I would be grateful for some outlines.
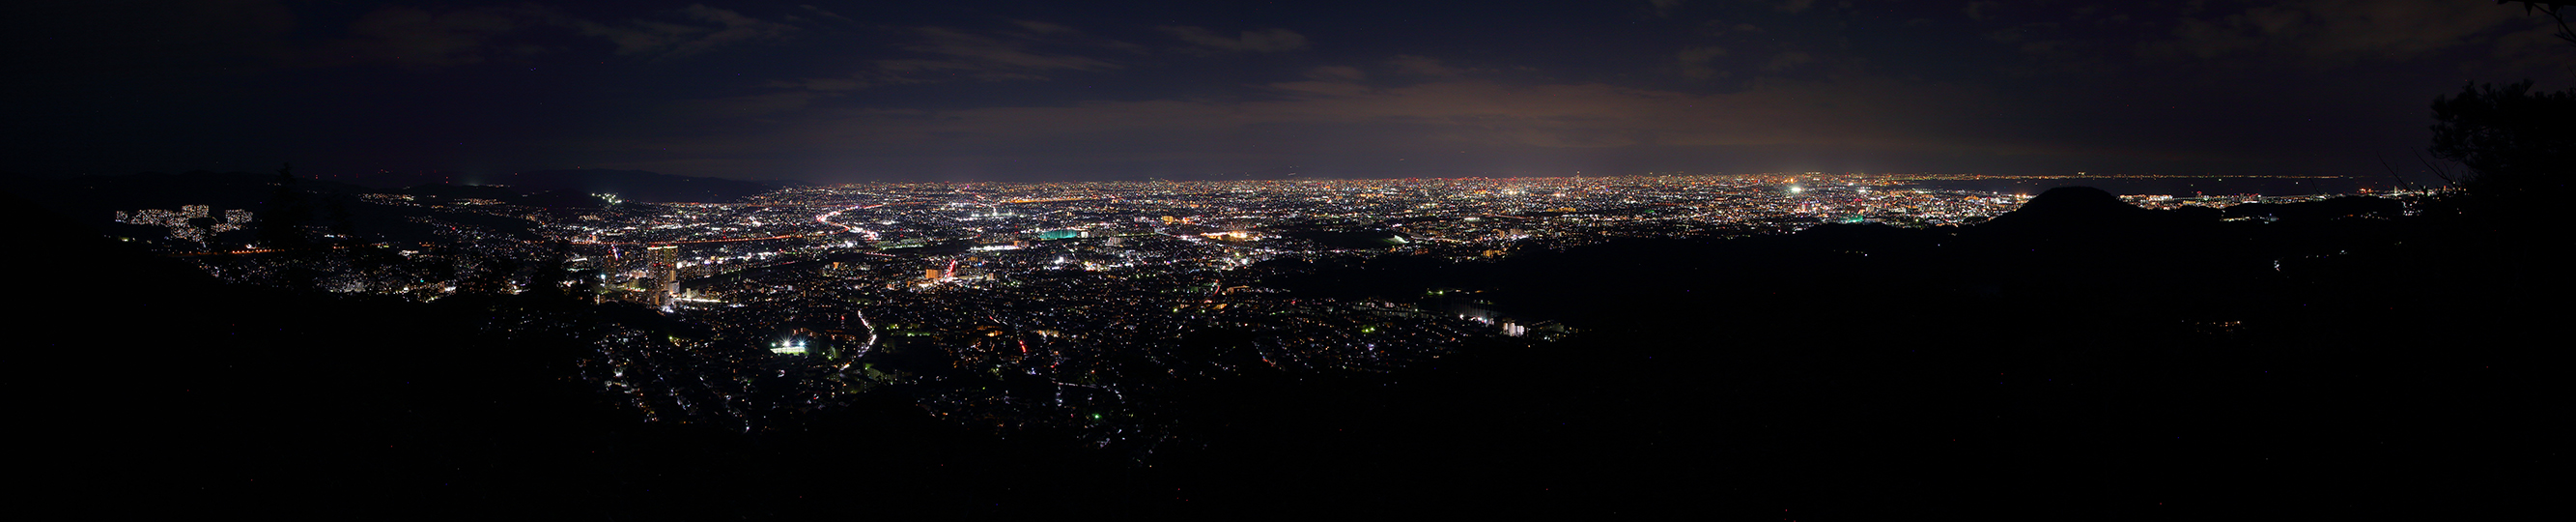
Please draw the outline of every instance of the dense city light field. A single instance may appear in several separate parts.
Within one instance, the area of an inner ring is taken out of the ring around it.
[[[320,269],[323,290],[435,300],[465,292],[523,293],[546,285],[593,302],[629,302],[684,326],[627,323],[583,334],[593,351],[581,359],[579,375],[649,420],[717,423],[758,430],[780,413],[844,405],[859,395],[895,386],[941,418],[1007,430],[1035,426],[1072,430],[1098,446],[1129,443],[1142,452],[1172,435],[1154,411],[1173,382],[1224,379],[1255,367],[1298,375],[1383,375],[1481,346],[1542,343],[1581,328],[1482,301],[1474,289],[1410,290],[1344,298],[1304,296],[1263,285],[1265,280],[1385,257],[1444,263],[1486,263],[1536,249],[1555,250],[1633,239],[1708,239],[1788,232],[1828,223],[1937,227],[1971,225],[2016,208],[2032,195],[1928,188],[1922,184],[1974,177],[1780,175],[1757,176],[1067,183],[899,183],[788,188],[737,202],[661,204],[611,202],[591,208],[541,208],[490,200],[370,194],[364,202],[445,212],[415,219],[442,235],[440,242],[343,246],[322,260],[267,257],[257,247],[228,256],[189,256],[209,271],[236,282],[277,285],[287,269]],[[195,230],[185,218],[212,211],[194,205],[179,211],[140,211],[122,216],[126,222],[174,227],[161,241],[182,252],[217,230]],[[2325,196],[2151,195],[2122,198],[2146,208],[2296,202]],[[483,216],[527,224],[517,232],[441,216]]]

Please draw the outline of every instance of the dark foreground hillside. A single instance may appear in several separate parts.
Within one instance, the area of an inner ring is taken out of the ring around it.
[[[2444,210],[2401,218],[2367,204],[2276,209],[2250,220],[2129,208],[2094,190],[2043,194],[2024,211],[1967,230],[1832,226],[1784,237],[1622,243],[1483,264],[1328,267],[1266,283],[1313,295],[1400,294],[1433,287],[1483,290],[1496,307],[1581,328],[1569,341],[1464,356],[1382,382],[1258,375],[1206,385],[1175,413],[1195,437],[1140,461],[1031,434],[1006,438],[932,421],[898,400],[810,417],[791,430],[749,433],[635,422],[561,376],[571,343],[549,341],[582,324],[649,320],[606,309],[522,297],[461,297],[427,305],[298,295],[217,285],[184,267],[103,241],[44,215],[11,216],[38,235],[11,265],[42,310],[20,318],[21,394],[50,497],[97,514],[244,514],[347,518],[542,517],[579,520],[901,518],[1278,518],[1428,516],[1850,520],[1949,518],[2153,519],[2260,513],[2308,518],[2361,513],[2473,514],[2532,507],[2556,495],[2550,473],[2567,462],[2543,422],[2565,417],[2568,391],[2553,329],[2567,281],[2532,228]]]
[[[1331,270],[1289,285],[1357,293],[1396,281],[1488,291],[1496,303],[1587,326],[1582,339],[1528,353],[1470,361],[1428,376],[1398,401],[1374,408],[1377,457],[1405,463],[1361,481],[1455,500],[1439,507],[1506,505],[1574,513],[1626,512],[1801,513],[1795,519],[2176,517],[2255,512],[2294,516],[2382,512],[2475,513],[2547,499],[2543,474],[2565,458],[2542,430],[2567,392],[2557,342],[2545,337],[2567,285],[2525,236],[2455,216],[2396,219],[2307,215],[2268,223],[2135,209],[2097,192],[2070,190],[2047,194],[2020,213],[1965,230],[1827,226],[1797,235],[1716,242],[1629,243],[1407,275]],[[1293,481],[1322,492],[1355,493],[1325,472]]]

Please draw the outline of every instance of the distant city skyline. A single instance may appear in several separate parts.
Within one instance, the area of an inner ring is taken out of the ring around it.
[[[2510,4],[2384,0],[2053,5],[1994,2],[1638,1],[1497,6],[1479,3],[1138,3],[1095,5],[653,2],[601,7],[509,2],[304,4],[245,0],[141,8],[112,4],[55,5],[16,29],[23,80],[11,119],[43,131],[11,142],[12,172],[44,174],[271,170],[291,160],[303,175],[449,172],[465,178],[550,169],[635,169],[687,176],[818,182],[1483,177],[1790,172],[1929,172],[2010,175],[2406,175],[2421,183],[2430,100],[2472,82],[2536,81],[2545,90],[2576,84],[2575,51],[2551,37],[2547,20]]]

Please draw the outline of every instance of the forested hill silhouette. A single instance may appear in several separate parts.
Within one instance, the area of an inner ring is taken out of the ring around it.
[[[2109,192],[2090,187],[2070,186],[2049,189],[2036,196],[2014,211],[1996,217],[1986,223],[1988,229],[2042,226],[2069,228],[2083,228],[2117,224],[2124,225],[2154,218],[2155,212],[2125,203]]]
[[[588,169],[568,169],[523,172],[497,176],[484,184],[509,185],[524,194],[547,192],[590,194],[615,194],[620,200],[658,203],[677,202],[725,202],[768,192],[775,188],[761,183],[714,178],[680,176],[637,170]]]
[[[521,196],[551,193],[559,195],[614,194],[622,201],[657,203],[688,202],[725,202],[767,192],[778,187],[802,183],[795,181],[751,181],[678,175],[639,170],[601,169],[554,169],[519,172],[471,175],[445,172],[396,173],[386,172],[337,175],[329,179],[361,184],[383,191],[394,189],[425,190],[446,190],[437,187],[481,187],[502,188]]]

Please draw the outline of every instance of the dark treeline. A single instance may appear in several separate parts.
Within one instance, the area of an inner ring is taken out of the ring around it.
[[[2163,212],[2132,208],[2096,190],[2051,190],[2021,211],[1969,229],[1825,226],[1798,234],[1722,240],[1626,242],[1462,266],[1393,261],[1360,267],[1320,267],[1266,283],[1311,296],[1417,295],[1426,288],[1467,288],[1504,311],[1579,327],[1569,340],[1460,355],[1383,380],[1271,373],[1197,384],[1170,413],[1191,436],[1148,455],[1081,448],[1042,431],[1001,435],[935,421],[894,393],[744,433],[713,426],[642,422],[566,376],[587,327],[686,328],[634,307],[586,305],[551,295],[461,296],[426,304],[220,285],[187,266],[84,233],[85,228],[12,201],[38,255],[12,257],[42,308],[19,331],[32,413],[20,429],[42,432],[40,448],[71,456],[39,471],[64,490],[108,500],[101,512],[248,513],[371,518],[447,518],[530,515],[596,520],[890,516],[905,518],[1160,517],[1297,518],[1350,515],[1683,515],[1722,518],[2157,517],[2255,511],[2291,515],[2502,510],[2546,499],[2541,473],[2561,462],[2540,429],[2567,394],[2553,340],[2538,337],[2567,285],[2522,226],[2434,202],[2422,216],[2398,216],[2381,201],[2332,201],[2234,212]]]

